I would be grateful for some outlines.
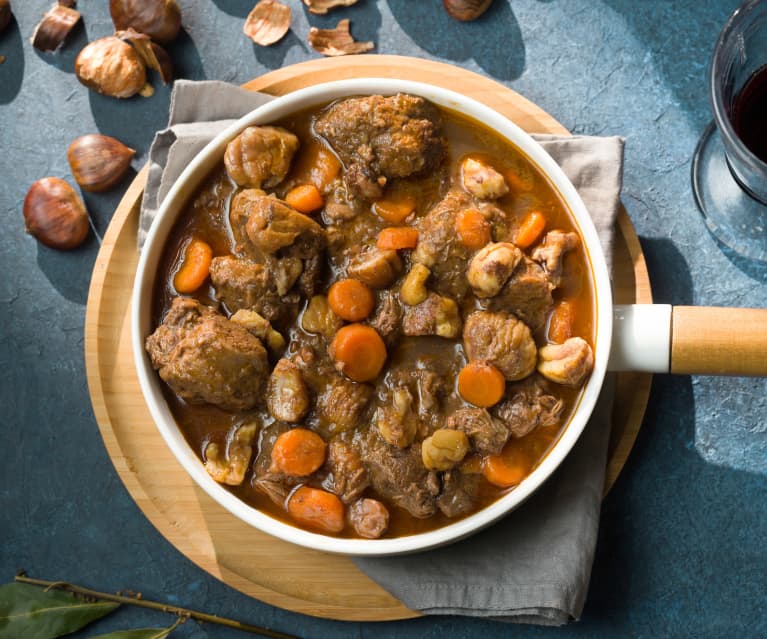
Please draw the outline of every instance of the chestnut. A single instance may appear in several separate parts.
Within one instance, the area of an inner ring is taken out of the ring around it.
[[[107,190],[119,182],[129,167],[131,159],[136,152],[112,137],[99,134],[88,134],[77,138],[69,145],[67,156],[75,180],[84,191],[99,192]]]
[[[0,33],[7,27],[10,22],[11,16],[11,11],[10,0],[0,0]]]
[[[122,30],[133,29],[148,36],[154,41],[165,44],[174,40],[179,32],[181,24],[181,10],[176,0],[110,0],[109,6],[112,19],[116,30]]]
[[[84,85],[106,95],[119,98],[127,98],[139,93],[148,91],[146,77],[146,64],[135,48],[130,44],[115,36],[109,36],[94,41],[85,46],[75,59],[75,75]]]
[[[65,250],[72,249],[80,245],[87,237],[89,226],[89,218],[83,201],[68,183],[58,177],[46,177],[33,183],[25,196],[23,212],[26,230],[40,242],[50,247]]]
[[[493,0],[443,0],[443,5],[448,14],[455,19],[462,21],[471,21],[478,18],[488,9]]]

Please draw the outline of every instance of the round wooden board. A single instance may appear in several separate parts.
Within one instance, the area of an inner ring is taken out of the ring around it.
[[[133,363],[130,338],[130,297],[137,260],[136,235],[140,202],[147,171],[145,167],[136,177],[116,210],[106,234],[93,272],[86,311],[85,350],[88,383],[95,414],[108,452],[126,488],[147,517],[176,548],[203,569],[233,587],[271,605],[314,616],[345,620],[392,620],[418,616],[360,572],[349,558],[304,549],[261,533],[229,514],[197,487],[174,458],[155,427],[142,398]],[[278,95],[315,83],[337,79],[368,76],[405,78],[461,90],[509,117],[528,132],[568,133],[558,122],[526,99],[492,80],[446,64],[396,56],[359,56],[311,61],[269,73],[246,84],[247,89]],[[649,394],[651,375],[619,374],[605,490],[610,488],[624,464],[640,427]],[[617,231],[614,272],[615,301],[619,303],[652,302],[650,284],[639,241],[628,217],[622,210]]]

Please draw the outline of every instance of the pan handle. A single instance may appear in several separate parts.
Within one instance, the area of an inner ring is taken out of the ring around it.
[[[767,309],[703,307],[659,305],[615,305],[614,310],[614,331],[608,367],[612,371],[630,370],[643,372],[708,375],[767,376]]]

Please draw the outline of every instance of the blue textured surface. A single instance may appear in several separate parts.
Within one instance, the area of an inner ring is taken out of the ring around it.
[[[117,101],[88,92],[72,75],[74,57],[86,41],[112,32],[105,1],[79,0],[85,20],[60,55],[40,55],[29,46],[29,35],[52,0],[12,0],[16,19],[0,39],[0,53],[8,58],[0,70],[0,444],[4,459],[0,472],[0,582],[8,581],[20,566],[33,575],[88,584],[107,591],[129,588],[157,598],[309,637],[647,637],[767,637],[767,385],[764,380],[656,376],[644,425],[627,466],[605,504],[591,589],[582,621],[563,630],[512,626],[468,619],[434,618],[379,624],[328,622],[281,611],[243,596],[197,569],[155,531],[131,500],[106,455],[90,406],[84,373],[82,328],[89,280],[99,243],[92,237],[81,250],[65,254],[46,249],[23,233],[22,202],[29,183],[48,174],[70,179],[65,150],[75,136],[96,130],[116,136],[139,151],[132,166],[142,167],[153,131],[165,125],[169,93],[161,87],[150,100]],[[355,37],[376,42],[378,52],[420,56],[453,63],[497,79],[537,103],[576,133],[621,135],[627,138],[624,202],[642,240],[657,301],[680,304],[766,306],[767,270],[724,252],[706,230],[694,204],[689,181],[690,159],[699,134],[710,118],[706,85],[707,62],[717,33],[736,1],[501,0],[477,23],[459,24],[446,18],[437,0],[367,0],[323,18],[307,14],[298,0],[290,0],[294,16],[292,32],[269,50],[255,47],[241,33],[241,24],[255,0],[181,0],[185,32],[170,49],[181,77],[243,82],[270,69],[316,57],[304,42],[309,25],[324,26],[349,16]],[[91,635],[122,627],[162,624],[163,616],[126,609],[99,623]],[[86,198],[99,233],[104,231],[128,180],[113,193]],[[189,623],[173,636],[201,638],[245,636],[232,631]]]

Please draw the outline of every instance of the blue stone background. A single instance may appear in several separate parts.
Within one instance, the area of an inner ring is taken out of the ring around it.
[[[22,204],[29,183],[48,174],[70,179],[65,150],[75,136],[96,131],[115,136],[138,151],[132,165],[137,171],[145,162],[154,131],[164,126],[170,92],[160,87],[152,98],[117,101],[85,90],[73,75],[73,59],[85,43],[113,31],[105,0],[79,0],[84,20],[59,55],[40,54],[29,45],[29,36],[52,0],[12,0],[16,19],[0,38],[0,126],[0,501],[0,582],[11,580],[18,567],[43,578],[64,579],[110,592],[129,588],[159,599],[308,637],[626,637],[767,637],[767,387],[763,379],[656,376],[644,424],[625,470],[605,502],[590,593],[582,620],[563,630],[519,626],[472,619],[438,617],[378,624],[324,621],[286,612],[247,598],[202,572],[163,539],[132,502],[107,457],[90,406],[84,373],[83,324],[90,273],[100,244],[93,235],[80,250],[63,254],[45,248],[23,233]],[[310,25],[327,26],[347,16],[357,39],[375,41],[377,52],[418,56],[452,63],[491,77],[528,97],[576,133],[622,135],[627,139],[624,202],[641,238],[657,301],[676,304],[766,306],[767,269],[727,252],[709,235],[695,207],[689,181],[690,159],[700,132],[710,118],[706,78],[709,57],[718,31],[738,2],[731,0],[548,0],[496,0],[490,11],[476,23],[460,24],[447,18],[437,0],[366,0],[325,17],[310,16],[298,0],[288,0],[294,15],[290,35],[270,49],[257,48],[241,34],[242,22],[256,0],[182,0],[184,32],[170,48],[179,77],[243,82],[272,69],[317,57],[304,41]],[[91,636],[115,629],[165,624],[163,614],[123,609],[75,638]],[[114,193],[85,196],[98,233],[102,235],[134,171]],[[227,639],[246,635],[225,629],[188,623],[172,636]]]

